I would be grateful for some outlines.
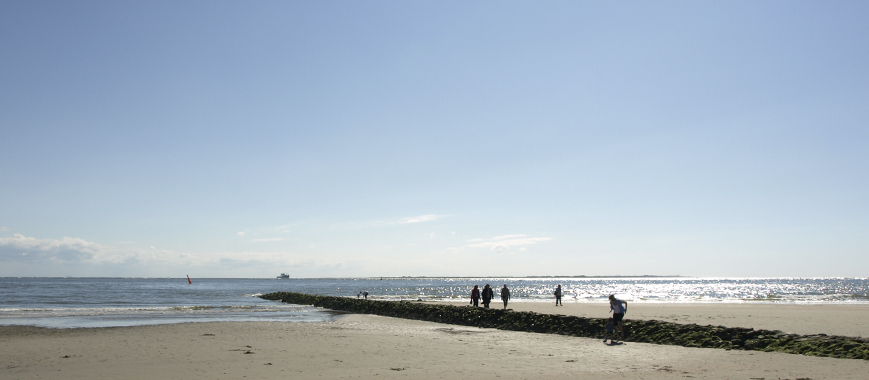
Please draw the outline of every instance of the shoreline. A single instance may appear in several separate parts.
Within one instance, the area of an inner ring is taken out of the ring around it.
[[[750,303],[649,303],[630,302],[625,320],[652,320],[682,324],[691,324],[771,330],[779,330],[784,333],[806,335],[822,334],[860,338],[869,338],[869,319],[864,317],[869,314],[869,304],[800,304],[784,303],[778,304]],[[514,311],[573,316],[588,318],[607,318],[609,314],[608,303],[580,303],[568,302],[563,306],[554,307],[554,302],[538,302],[519,301],[509,303],[509,309]],[[49,326],[37,324],[0,324],[0,327],[37,327],[55,329],[101,328],[147,326],[187,323],[232,322],[258,322],[256,321],[215,321],[178,320],[170,322],[114,325],[106,326]],[[467,303],[451,301],[405,301],[390,301],[392,302],[408,302],[433,305],[465,306],[470,307]],[[501,309],[503,305],[500,300],[492,300],[491,309]],[[321,309],[322,311],[340,315],[344,312]],[[313,321],[296,322],[292,323],[309,323]]]
[[[865,318],[869,313],[869,304],[803,304],[783,303],[777,304],[757,303],[649,303],[630,302],[625,320],[654,320],[682,324],[690,324],[774,330],[801,335],[823,334],[863,338],[869,338],[869,318]],[[566,302],[563,306],[554,307],[554,301],[543,302],[537,301],[509,302],[508,309],[520,312],[574,316],[586,318],[606,318],[610,315],[607,303]],[[164,323],[150,323],[101,326],[48,326],[36,324],[0,324],[0,326],[27,326],[60,329],[125,327],[163,325],[185,323],[230,322],[258,322],[256,321],[209,321],[184,320]],[[464,306],[470,307],[467,302],[445,301],[393,301],[389,302],[407,302],[433,305]],[[503,303],[499,300],[492,300],[491,309],[502,309]],[[344,312],[322,309],[321,311],[340,315]],[[293,323],[309,323],[313,321],[305,321]],[[378,302],[387,300],[371,299]]]

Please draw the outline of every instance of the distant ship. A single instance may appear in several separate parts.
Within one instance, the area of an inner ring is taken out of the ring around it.
[[[276,277],[279,279],[288,279],[290,278],[289,274],[285,273],[282,273],[278,276]]]

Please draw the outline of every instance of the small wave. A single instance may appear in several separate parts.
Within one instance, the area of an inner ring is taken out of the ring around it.
[[[40,318],[63,317],[114,316],[178,315],[199,314],[256,313],[276,313],[297,312],[311,309],[311,307],[295,305],[271,304],[267,305],[204,305],[182,306],[152,307],[112,308],[0,308],[0,319],[9,318]]]

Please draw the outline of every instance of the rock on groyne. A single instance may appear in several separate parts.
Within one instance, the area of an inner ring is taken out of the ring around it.
[[[462,306],[438,305],[410,302],[365,300],[343,297],[313,295],[289,292],[277,292],[259,296],[264,299],[303,305],[311,305],[339,311],[386,316],[468,326],[540,333],[549,333],[601,339],[604,335],[607,319],[510,311]],[[869,339],[839,336],[786,334],[778,331],[691,324],[681,324],[652,320],[631,320],[625,319],[626,333],[625,341],[710,348],[769,351],[827,357],[860,359],[869,360]]]

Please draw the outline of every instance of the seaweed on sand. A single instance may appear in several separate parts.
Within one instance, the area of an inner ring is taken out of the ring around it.
[[[313,295],[289,292],[276,292],[259,296],[264,299],[302,305],[311,305],[346,312],[377,315],[477,327],[540,333],[548,333],[601,339],[604,335],[607,319],[511,311],[448,305],[436,305],[413,302],[393,301],[379,301],[342,297]],[[854,337],[830,336],[824,334],[808,335],[786,334],[776,330],[757,330],[746,328],[674,323],[654,320],[629,320],[625,319],[626,335],[624,341],[710,348],[748,350],[789,353],[815,356],[869,360],[869,340]]]

